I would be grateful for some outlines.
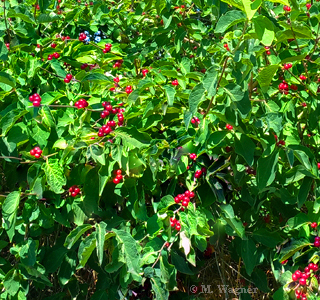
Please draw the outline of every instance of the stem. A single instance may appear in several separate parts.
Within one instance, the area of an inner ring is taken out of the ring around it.
[[[225,59],[222,70],[221,74],[218,80],[216,89],[218,89],[220,85],[220,83],[221,81],[226,68],[229,57],[228,55]],[[206,111],[203,118],[205,119],[205,118],[209,111],[211,107],[215,96],[212,96],[211,100],[210,101]]]
[[[3,2],[4,16],[6,30],[8,37],[8,42],[10,43],[11,38],[10,35],[7,21],[6,12],[6,4],[5,4],[6,2],[5,1]]]

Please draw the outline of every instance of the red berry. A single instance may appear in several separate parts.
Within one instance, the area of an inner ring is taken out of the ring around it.
[[[117,175],[116,177],[119,181],[123,179],[123,176],[121,175]]]
[[[181,228],[181,225],[180,224],[176,224],[175,227],[175,228],[178,232]]]
[[[68,73],[66,76],[67,79],[71,80],[73,78],[72,74]]]
[[[53,43],[51,45],[52,48],[56,48],[57,44]]]
[[[299,284],[302,285],[306,285],[306,279],[304,278],[300,278],[299,280]]]
[[[41,156],[41,154],[37,153],[35,153],[34,156],[36,158],[40,158]]]
[[[69,79],[65,78],[64,77],[64,81],[65,83],[69,83],[71,81]]]
[[[30,155],[34,156],[36,152],[34,149],[31,149],[30,151]]]
[[[311,225],[312,228],[317,228],[317,223],[315,222],[314,221]]]
[[[52,55],[56,58],[59,58],[60,56],[60,54],[56,52]]]
[[[176,79],[172,81],[172,85],[174,86],[178,86],[179,84],[177,79]]]
[[[320,247],[320,241],[319,240],[315,240],[314,245],[316,247]]]
[[[174,200],[176,204],[178,204],[182,201],[177,197],[175,197]]]
[[[182,201],[182,206],[187,207],[189,202],[187,201]]]
[[[114,178],[113,181],[113,183],[117,184],[121,181],[117,178]]]
[[[294,274],[292,274],[292,280],[295,281],[299,278],[297,276],[294,272]]]
[[[39,107],[41,105],[40,101],[35,100],[34,102],[33,100],[33,106],[35,107]]]
[[[307,3],[306,6],[308,11],[311,7],[313,5],[311,3]]]

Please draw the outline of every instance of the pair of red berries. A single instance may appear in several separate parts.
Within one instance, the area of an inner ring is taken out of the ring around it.
[[[33,106],[38,107],[41,105],[41,100],[42,100],[39,94],[37,93],[34,94],[30,96],[29,95],[29,99],[32,103],[33,101]]]
[[[133,89],[132,91],[132,86],[127,86],[125,90],[126,93],[128,94],[132,93]]]
[[[113,64],[113,68],[120,68],[122,66],[123,62],[122,58],[121,60],[116,61],[114,65]]]
[[[197,154],[193,153],[192,152],[189,156],[191,160],[195,161],[197,157]]]
[[[233,126],[229,124],[226,124],[226,129],[228,130],[232,130],[233,128]]]
[[[200,121],[198,117],[194,117],[191,119],[191,123],[194,124],[200,124]]]
[[[72,74],[69,73],[65,75],[67,76],[64,78],[64,82],[67,83],[69,83],[73,77]]]
[[[285,5],[283,8],[284,11],[289,12],[291,11],[291,8],[290,7]]]
[[[271,48],[268,46],[263,47],[265,48],[266,52],[267,55],[271,55],[271,51],[269,49]]]
[[[49,57],[47,58],[49,61],[53,59],[54,58],[58,59],[60,56],[60,54],[56,52],[47,56]]]
[[[182,203],[180,204],[184,207],[187,207],[190,201],[190,199],[194,197],[195,195],[193,191],[186,191],[186,192],[182,194],[178,194],[174,199],[175,203],[178,204]],[[184,208],[183,209],[184,211]]]
[[[117,185],[117,184],[121,183],[120,182],[123,178],[122,174],[122,170],[121,169],[117,169],[115,173],[116,173],[116,177],[113,179],[113,183]]]
[[[79,109],[88,107],[89,104],[88,103],[85,99],[82,98],[80,99],[77,101],[76,100],[75,106]]]
[[[179,84],[177,79],[176,79],[172,81],[172,85],[174,86],[178,86]]]
[[[29,153],[36,158],[40,158],[42,153],[42,149],[41,151],[40,147],[37,146],[35,147],[32,149],[31,149]]]
[[[85,64],[82,64],[80,68],[83,70],[87,68],[89,65],[87,63],[83,63]]]
[[[284,64],[283,67],[286,71],[287,70],[291,68],[292,68],[292,63],[287,63],[289,64]]]
[[[170,218],[170,226],[176,230],[179,231],[181,229],[181,225],[179,221],[180,220],[178,220],[174,218]]]
[[[73,185],[73,186],[69,188],[69,192],[72,197],[76,197],[80,192],[80,188],[76,185]]]
[[[84,41],[87,37],[85,33],[80,33],[79,36],[79,41]]]
[[[300,75],[299,78],[301,78],[299,79],[303,81],[307,79],[307,77],[303,75]]]
[[[318,225],[317,222],[314,222],[310,224],[312,229],[313,227],[314,229],[317,228]]]
[[[142,72],[143,77],[147,76],[145,75],[150,71],[148,69],[143,69]]]
[[[70,38],[70,36],[61,36],[62,41],[69,40]]]
[[[103,53],[107,53],[111,51],[112,45],[113,44],[108,43],[106,45],[105,43],[105,48],[103,49]]]
[[[320,247],[320,237],[318,236],[315,237],[314,246],[316,247]]]
[[[223,47],[228,51],[230,51],[229,47],[227,43],[225,43]]]
[[[201,176],[206,174],[206,168],[204,167],[202,167],[201,170],[197,170],[195,173],[195,177],[194,175],[195,178],[200,178]]]

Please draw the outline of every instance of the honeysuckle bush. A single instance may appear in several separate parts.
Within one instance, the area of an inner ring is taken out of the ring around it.
[[[223,253],[230,256],[242,277],[273,299],[318,299],[318,266],[320,241],[316,239],[320,208],[319,167],[319,62],[319,3],[302,1],[172,1],[47,1],[1,1],[0,44],[0,86],[1,170],[0,203],[2,220],[0,231],[0,299],[86,299],[197,299],[203,295],[188,293],[190,285],[207,284],[211,282],[199,282],[198,275],[207,263],[208,255],[217,261],[221,282],[225,284]],[[302,281],[297,271],[309,266]],[[245,293],[241,299],[251,299],[254,295]]]

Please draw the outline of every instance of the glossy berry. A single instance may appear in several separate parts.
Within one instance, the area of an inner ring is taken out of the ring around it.
[[[145,75],[150,71],[148,69],[143,69],[142,72],[143,77],[147,76]]]
[[[228,130],[232,130],[233,128],[233,126],[229,124],[226,124],[226,129]]]
[[[317,223],[315,222],[314,221],[311,225],[312,228],[317,228]]]
[[[302,75],[301,75],[298,77],[302,80],[306,80],[307,79],[306,76]]]
[[[191,153],[189,156],[191,160],[196,160],[197,156],[195,153]]]
[[[53,43],[51,45],[52,48],[56,48],[57,44]]]
[[[70,193],[72,197],[76,197],[80,192],[81,191],[79,187],[77,185],[73,185],[73,186],[69,188],[69,193]]]
[[[304,278],[300,278],[299,280],[299,284],[302,285],[306,285],[306,279]]]
[[[287,12],[290,12],[291,10],[292,9],[288,6],[284,6],[283,9],[284,10]]]
[[[33,147],[35,148],[31,149],[29,153],[36,158],[40,158],[42,154],[42,149],[41,151],[40,147],[36,146],[38,147]]]
[[[225,43],[223,47],[228,51],[230,51],[229,47],[227,43]]]
[[[86,100],[81,98],[82,99],[80,99],[77,101],[76,101],[75,105],[78,109],[85,108],[89,105],[87,101]]]
[[[199,170],[195,172],[195,176],[193,177],[197,178],[200,178],[202,176],[202,172],[203,171]]]
[[[173,80],[171,84],[174,86],[178,86],[179,84],[177,79],[176,79],[174,80]]]
[[[131,86],[127,86],[125,90],[126,93],[129,94],[133,92],[131,91],[133,91]]]
[[[291,67],[292,69],[292,63],[287,63],[289,64],[284,64],[283,68],[286,70],[290,69]]]
[[[307,3],[306,6],[307,10],[309,10],[311,8],[312,4],[311,3]]]
[[[320,241],[319,240],[315,240],[314,243],[315,248],[316,247],[320,247]]]
[[[54,54],[53,52],[53,57],[57,59],[60,57],[60,54],[56,52]]]

